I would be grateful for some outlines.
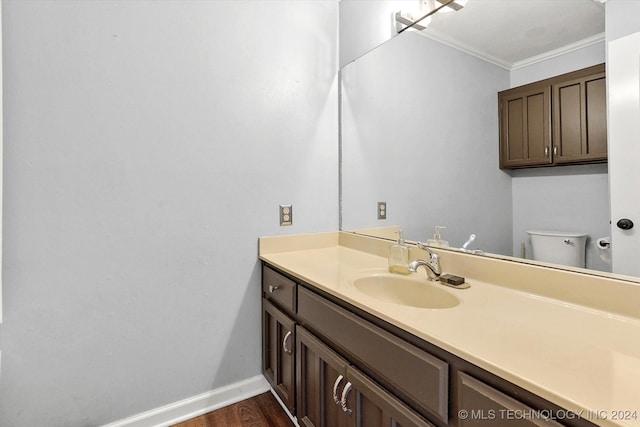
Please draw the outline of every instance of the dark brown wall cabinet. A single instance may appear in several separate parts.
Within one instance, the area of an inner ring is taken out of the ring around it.
[[[535,419],[535,414],[554,413],[562,409],[439,348],[315,288],[279,273],[265,264],[263,270],[263,373],[301,427],[441,427],[558,426],[562,425],[542,417]],[[593,426],[585,420],[572,419],[563,425],[574,427]]]
[[[607,158],[606,95],[605,64],[598,65],[537,82],[503,91],[498,94],[500,130],[500,169],[606,162]]]

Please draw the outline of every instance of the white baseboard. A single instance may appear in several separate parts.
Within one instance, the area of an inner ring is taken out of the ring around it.
[[[167,427],[177,423],[212,411],[255,396],[269,390],[270,386],[262,375],[257,376],[214,390],[207,392],[124,419],[116,422],[105,425],[102,427]]]

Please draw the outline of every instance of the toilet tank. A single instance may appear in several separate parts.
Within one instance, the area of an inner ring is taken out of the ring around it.
[[[586,240],[589,234],[575,232],[553,231],[545,231],[533,230],[527,232],[530,237],[532,249],[532,256],[534,260],[585,268],[585,258]]]

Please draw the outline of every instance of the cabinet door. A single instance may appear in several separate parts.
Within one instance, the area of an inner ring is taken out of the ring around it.
[[[459,427],[563,427],[559,424],[544,417],[549,411],[535,411],[531,408],[482,382],[475,379],[470,376],[460,372],[458,376],[458,401],[459,407],[458,416],[460,420]]]
[[[302,327],[298,327],[296,339],[297,367],[297,378],[296,382],[297,394],[297,416],[299,424],[306,427],[347,427],[347,417],[340,404],[340,397],[346,382],[347,368],[347,362]]]
[[[295,337],[295,322],[269,302],[263,298],[263,371],[266,378],[283,402],[291,412],[295,414],[295,395],[294,391],[295,371],[295,359],[294,355]]]
[[[347,381],[343,393],[347,404],[349,427],[424,427],[433,426],[414,411],[350,365],[348,369]]]
[[[551,100],[551,88],[547,86],[517,88],[499,93],[500,123],[500,168],[508,168],[551,164],[550,152],[551,130],[550,126],[551,118],[550,104]]]
[[[367,367],[369,375],[382,385],[397,392],[400,397],[425,417],[436,417],[443,423],[448,423],[448,401],[449,367],[447,363],[401,339],[345,309],[304,288],[300,288],[298,294],[298,315],[301,321],[312,325],[319,335],[337,349],[348,355],[352,364]]]
[[[554,163],[559,164],[602,161],[607,159],[606,91],[606,83],[604,70],[603,72],[555,84],[553,90],[554,131],[553,146]]]

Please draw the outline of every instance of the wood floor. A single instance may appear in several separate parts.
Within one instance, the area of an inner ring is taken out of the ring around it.
[[[274,397],[271,392],[267,392],[254,397],[183,422],[176,424],[171,427],[286,427],[294,427],[293,423]]]

